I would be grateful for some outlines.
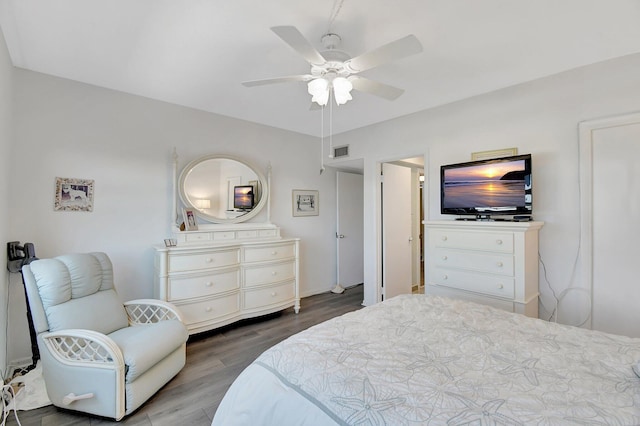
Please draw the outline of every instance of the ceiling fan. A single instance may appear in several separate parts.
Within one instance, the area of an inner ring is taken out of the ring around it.
[[[295,26],[277,26],[270,29],[303,57],[311,65],[310,74],[294,75],[242,82],[244,86],[250,87],[277,83],[294,82],[308,82],[308,91],[312,96],[312,101],[322,106],[326,105],[332,93],[337,105],[343,104],[352,99],[350,93],[352,89],[372,94],[385,99],[394,100],[402,94],[405,90],[362,77],[359,73],[396,60],[422,52],[422,45],[415,36],[410,35],[353,58],[346,53],[338,49],[341,39],[337,34],[329,33],[322,36],[322,42],[325,50],[320,52],[310,44]]]

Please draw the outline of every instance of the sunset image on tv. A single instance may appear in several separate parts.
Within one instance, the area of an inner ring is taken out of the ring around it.
[[[486,207],[517,207],[524,206],[525,182],[525,163],[523,159],[509,162],[493,164],[484,164],[476,166],[444,170],[444,193],[443,202],[445,208]]]

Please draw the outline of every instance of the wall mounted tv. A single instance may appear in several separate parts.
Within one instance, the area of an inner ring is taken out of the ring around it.
[[[234,186],[234,209],[245,210],[251,210],[254,206],[254,187],[251,185],[241,185],[237,186]]]
[[[441,166],[441,214],[474,215],[478,218],[488,218],[493,215],[530,215],[532,211],[532,187],[531,154],[489,159]]]

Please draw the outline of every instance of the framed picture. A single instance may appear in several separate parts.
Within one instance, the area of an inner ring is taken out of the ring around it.
[[[496,150],[477,152],[473,152],[471,155],[471,160],[473,161],[486,159],[490,159],[504,157],[517,155],[518,151],[516,147],[512,148],[508,148]]]
[[[185,226],[185,230],[187,231],[191,231],[198,230],[198,225],[197,227],[195,212],[193,209],[189,208],[184,208],[183,211],[183,218]]]
[[[177,246],[177,240],[175,239],[164,239],[165,246],[168,247],[173,247]]]
[[[55,188],[55,192],[54,211],[85,211],[89,212],[93,211],[94,193],[94,180],[80,179],[64,178],[56,177]]]
[[[260,201],[261,197],[261,188],[260,181],[258,180],[253,180],[248,182],[249,185],[253,186],[254,200],[254,204],[256,204]]]
[[[319,215],[319,192],[316,190],[292,190],[292,200],[293,216],[315,216]]]

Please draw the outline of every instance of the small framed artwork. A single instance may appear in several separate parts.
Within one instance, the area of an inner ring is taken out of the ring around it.
[[[316,190],[292,190],[292,202],[293,216],[315,216],[319,215],[319,192]]]
[[[175,239],[164,239],[165,246],[168,247],[173,247],[177,246],[177,240]]]
[[[55,190],[54,211],[85,211],[89,212],[93,211],[94,193],[94,180],[82,179],[64,178],[56,177]]]
[[[477,152],[471,153],[471,160],[474,161],[488,159],[498,158],[517,155],[518,152],[517,148],[508,148],[496,150]]]
[[[195,212],[193,209],[189,208],[184,208],[183,211],[183,218],[185,226],[185,230],[187,231],[191,231],[198,230],[198,225],[197,227]]]

